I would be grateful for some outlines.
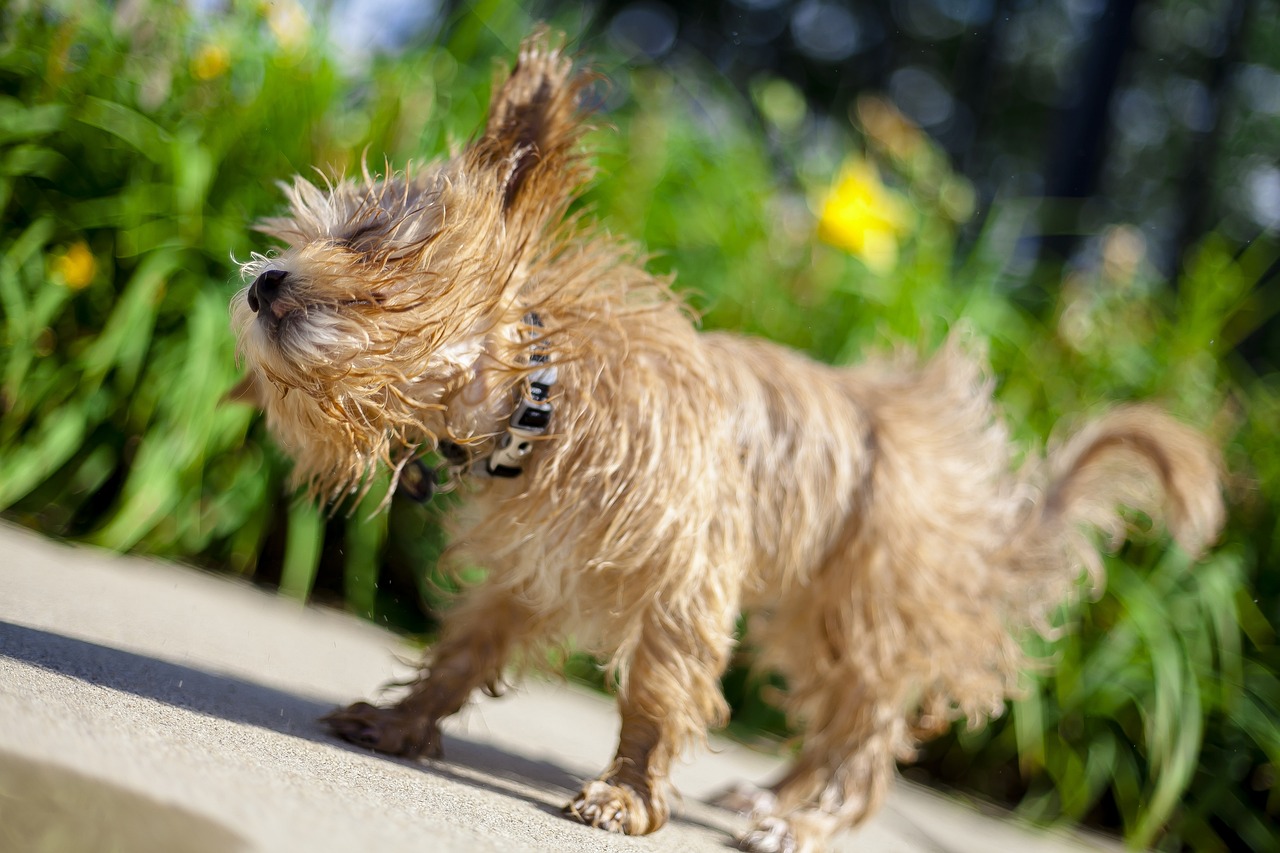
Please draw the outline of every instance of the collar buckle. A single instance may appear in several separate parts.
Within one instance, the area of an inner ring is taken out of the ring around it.
[[[522,473],[525,458],[532,452],[535,440],[549,432],[553,409],[549,401],[551,390],[557,379],[557,368],[549,364],[546,342],[536,342],[530,358],[530,363],[544,365],[531,373],[526,381],[527,390],[520,398],[509,420],[506,433],[498,439],[498,446],[489,457],[476,461],[472,472],[500,478],[514,478]],[[540,318],[532,312],[524,318],[528,325],[541,328]]]

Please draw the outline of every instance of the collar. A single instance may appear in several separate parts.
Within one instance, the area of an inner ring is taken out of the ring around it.
[[[530,311],[522,318],[525,326],[534,331],[530,345],[529,365],[534,367],[520,385],[519,397],[504,433],[497,440],[494,450],[486,456],[472,460],[465,449],[452,442],[441,441],[438,450],[445,460],[444,468],[454,473],[485,477],[514,478],[523,473],[526,459],[533,450],[534,440],[548,433],[553,411],[549,396],[558,376],[557,367],[550,363],[550,347],[542,331],[543,325],[538,313]],[[429,501],[436,492],[437,472],[418,456],[408,462],[400,473],[397,488],[421,504]]]

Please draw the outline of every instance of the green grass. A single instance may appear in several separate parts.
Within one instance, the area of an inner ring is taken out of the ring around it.
[[[1028,676],[1029,692],[1004,719],[979,732],[957,731],[928,748],[923,764],[934,781],[1010,801],[1035,820],[1085,819],[1122,830],[1132,843],[1170,849],[1278,849],[1274,824],[1280,816],[1280,656],[1274,631],[1280,609],[1280,523],[1280,376],[1249,364],[1237,347],[1280,306],[1274,241],[1239,248],[1211,236],[1187,259],[1177,291],[1141,263],[1070,272],[1020,262],[1017,244],[1034,203],[1002,200],[957,261],[968,187],[926,141],[910,146],[851,126],[806,124],[802,99],[783,82],[761,80],[744,99],[694,60],[631,70],[604,52],[599,64],[615,78],[614,102],[591,141],[600,151],[600,175],[584,202],[616,232],[639,237],[705,313],[704,325],[760,333],[838,363],[898,340],[930,347],[961,321],[989,339],[1001,400],[1020,439],[1042,442],[1056,425],[1117,399],[1155,398],[1221,440],[1231,471],[1232,521],[1220,547],[1195,567],[1163,542],[1130,546],[1110,561],[1106,593],[1061,617],[1075,627],[1056,642],[1030,641],[1053,667]],[[143,3],[137,20],[99,3],[18,4],[0,13],[0,505],[7,518],[52,534],[180,559],[255,578],[299,598],[335,600],[377,622],[421,632],[454,590],[430,571],[442,547],[437,508],[400,503],[376,516],[371,502],[330,518],[286,492],[287,463],[252,410],[219,402],[238,376],[226,305],[239,285],[233,261],[265,246],[246,225],[281,206],[274,181],[311,169],[352,170],[363,151],[396,167],[434,155],[472,131],[483,114],[494,56],[506,62],[529,21],[499,2],[481,4],[448,25],[442,39],[354,75],[339,70],[314,31],[283,43],[255,5],[199,22],[171,3]],[[821,202],[848,157],[868,157],[912,213],[895,233],[897,262],[880,268],[816,238]],[[737,669],[725,681],[740,731],[786,732],[757,685]],[[590,662],[570,657],[569,670],[590,678]]]

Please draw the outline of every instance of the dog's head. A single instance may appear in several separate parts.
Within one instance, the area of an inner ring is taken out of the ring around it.
[[[285,187],[290,214],[262,222],[259,229],[287,244],[278,254],[256,255],[241,269],[248,286],[233,298],[232,318],[248,373],[237,394],[264,407],[272,431],[297,461],[297,478],[331,499],[359,486],[380,463],[394,466],[413,450],[461,430],[463,442],[494,426],[478,416],[460,427],[444,416],[451,401],[477,382],[485,359],[512,376],[531,284],[561,246],[565,209],[589,176],[587,165],[573,151],[582,129],[576,103],[586,78],[573,75],[571,63],[544,30],[524,42],[514,72],[497,84],[484,133],[452,157],[411,174],[361,177],[319,187],[300,177]]]

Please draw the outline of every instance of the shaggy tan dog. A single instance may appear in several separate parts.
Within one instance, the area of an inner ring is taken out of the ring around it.
[[[583,129],[576,102],[585,82],[544,31],[524,43],[515,70],[496,87],[486,129],[472,144],[415,175],[369,176],[320,189],[300,178],[287,190],[291,213],[261,226],[288,246],[277,255],[253,257],[232,309],[251,390],[310,490],[329,501],[363,491],[381,465],[391,468],[402,488],[429,493],[434,476],[420,456],[437,450],[446,458],[445,482],[466,496],[452,524],[452,561],[489,571],[445,617],[443,633],[406,698],[390,708],[359,703],[326,718],[338,735],[383,753],[439,756],[439,720],[459,710],[477,688],[496,687],[508,662],[546,660],[546,646],[571,641],[608,659],[623,722],[615,761],[566,805],[568,816],[614,832],[649,834],[668,821],[670,762],[727,717],[718,682],[733,647],[736,617],[746,611],[760,666],[786,676],[786,710],[806,734],[793,768],[767,791],[738,790],[727,801],[754,814],[745,850],[820,850],[834,831],[862,822],[881,802],[898,760],[959,717],[980,721],[1001,711],[1027,662],[1017,636],[1070,596],[1082,571],[1102,579],[1091,528],[1118,541],[1124,530],[1119,503],[1165,516],[1182,546],[1196,552],[1216,535],[1223,518],[1216,453],[1200,435],[1151,407],[1121,408],[1084,427],[1048,457],[1019,464],[992,400],[992,381],[975,346],[956,335],[928,361],[899,356],[849,368],[830,367],[764,341],[699,332],[666,282],[646,272],[636,250],[566,211],[591,174],[576,148]]]

